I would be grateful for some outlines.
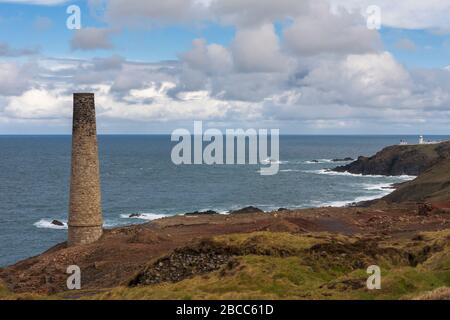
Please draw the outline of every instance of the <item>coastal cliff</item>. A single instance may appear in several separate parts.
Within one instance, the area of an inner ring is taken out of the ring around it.
[[[450,158],[445,158],[433,165],[422,173],[416,179],[398,185],[395,191],[381,199],[390,202],[405,202],[409,201],[418,202],[450,202]]]
[[[355,161],[347,165],[336,167],[333,171],[367,175],[384,175],[389,176],[408,175],[417,176],[424,172],[444,159],[450,159],[450,141],[434,144],[410,145],[396,145],[387,147],[370,157],[361,156]]]
[[[395,191],[379,200],[372,201],[371,203],[378,203],[382,200],[391,203],[414,202],[450,202],[450,141],[433,144],[409,145],[388,146],[371,157],[360,157],[355,161],[347,165],[335,168],[333,171],[367,175],[382,175],[389,176],[408,175],[419,176],[413,180],[396,185]]]

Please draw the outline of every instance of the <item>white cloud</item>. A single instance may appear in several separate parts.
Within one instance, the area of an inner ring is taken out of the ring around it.
[[[146,123],[165,122],[159,128],[163,130],[180,121],[205,120],[225,123],[238,126],[251,123],[255,126],[267,124],[279,126],[285,130],[291,123],[297,131],[344,130],[390,130],[401,127],[411,132],[418,127],[444,128],[448,124],[450,97],[450,73],[445,70],[422,70],[418,73],[410,73],[387,52],[355,55],[330,57],[314,60],[303,69],[293,68],[280,73],[248,73],[232,71],[222,74],[202,74],[203,80],[197,88],[190,88],[183,83],[184,68],[178,63],[147,64],[130,62],[118,57],[89,60],[48,60],[39,64],[39,72],[32,71],[24,87],[16,91],[17,97],[0,96],[0,121],[9,125],[31,123],[45,131],[49,122],[54,126],[60,126],[62,122],[69,129],[72,93],[76,91],[95,91],[100,128],[118,125],[133,132],[137,128],[146,128]],[[199,42],[203,50],[208,46]],[[15,65],[19,72],[21,66]],[[10,69],[7,74],[14,74]],[[79,76],[85,74],[85,79]]]
[[[210,13],[213,17],[222,22],[228,24],[237,25],[241,27],[252,27],[259,26],[263,24],[270,24],[277,20],[284,20],[288,17],[292,17],[308,10],[310,0],[306,1],[290,0],[280,0],[276,1],[270,0],[248,0],[244,1],[240,0],[212,0],[210,3]]]
[[[36,119],[63,118],[69,118],[71,114],[71,110],[72,102],[70,97],[63,95],[61,91],[57,90],[35,89],[30,89],[22,94],[21,96],[10,99],[3,111],[7,117],[23,119]]]
[[[0,62],[0,95],[8,96],[13,95],[19,95],[31,85],[30,79],[33,72],[32,66],[28,65],[20,65],[13,62],[9,63],[5,62]]]
[[[235,63],[237,69],[246,72],[268,72],[281,71],[287,67],[287,57],[283,56],[280,50],[280,46],[278,37],[275,32],[274,28],[272,24],[266,24],[261,26],[249,28],[238,29],[235,38],[231,47]]]
[[[289,123],[306,130],[381,130],[402,127],[411,132],[420,126],[448,128],[450,97],[450,67],[438,70],[408,70],[389,53],[383,51],[378,32],[367,30],[364,17],[358,13],[366,8],[355,1],[347,2],[346,7],[355,9],[356,14],[338,10],[331,12],[327,1],[267,0],[220,0],[118,1],[91,0],[91,5],[105,5],[107,21],[112,29],[87,28],[75,32],[71,45],[74,50],[108,49],[112,47],[111,38],[115,26],[143,25],[148,26],[181,23],[219,22],[235,26],[236,34],[229,46],[209,43],[202,39],[195,40],[190,50],[179,54],[180,62],[143,63],[127,61],[125,57],[115,55],[85,60],[31,57],[37,64],[0,63],[0,122],[9,124],[45,121],[68,121],[71,111],[71,93],[75,91],[92,91],[96,93],[99,121],[103,125],[122,123],[132,131],[136,124],[150,122],[174,123],[178,121],[205,120],[228,123],[271,123],[284,127]],[[380,1],[384,25],[410,27],[421,25],[433,30],[442,25],[437,14],[438,22],[429,20],[436,8],[446,9],[433,0],[427,8],[415,1],[411,1],[412,8],[404,14],[411,15],[421,7],[424,12],[418,14],[418,21],[405,23],[402,18],[396,22],[394,17],[402,11],[403,5]],[[411,42],[401,41],[397,46],[406,49],[413,49]],[[6,45],[2,51],[11,57],[12,49]]]
[[[396,1],[386,0],[328,0],[336,7],[341,6],[351,10],[356,10],[360,12],[365,13],[368,6],[373,5],[379,6],[381,10],[381,21],[383,26],[410,29],[427,29],[436,30],[444,32],[450,32],[450,25],[448,21],[450,14],[450,2],[443,0],[429,0],[425,1],[421,0]]]
[[[307,104],[315,103],[336,104],[345,104],[356,107],[360,106],[380,108],[396,108],[409,107],[407,98],[411,93],[412,83],[408,73],[388,52],[380,54],[350,55],[340,61],[328,61],[320,63],[318,67],[314,69],[301,81],[301,85],[306,87],[304,98]]]
[[[331,4],[334,12],[341,8],[367,15],[366,10],[370,5],[378,5],[381,9],[381,21],[383,26],[410,29],[427,29],[450,33],[450,26],[447,19],[450,14],[450,2],[445,0],[410,0],[406,1],[376,0],[282,0],[275,1],[271,0],[168,0],[164,1],[156,0],[88,0],[93,11],[98,7],[112,25],[152,26],[170,23],[198,23],[204,21],[213,21],[242,27],[257,26],[278,21],[285,21],[298,16],[308,16],[311,7]],[[22,0],[26,2],[57,3],[64,1],[56,0]]]
[[[314,5],[308,15],[302,15],[295,18],[293,24],[284,30],[284,34],[287,47],[296,53],[302,55],[314,55],[323,53],[334,54],[359,53],[373,52],[380,49],[382,45],[380,37],[377,31],[368,29],[365,22],[359,14],[351,14],[345,11],[334,14],[330,12],[329,6],[320,2]]]
[[[110,37],[114,32],[108,29],[88,27],[89,28],[84,28],[74,31],[73,37],[71,41],[71,50],[88,50],[105,49],[109,49],[114,48],[110,40]]]
[[[193,41],[191,50],[181,54],[180,55],[181,60],[189,70],[185,70],[185,75],[191,79],[197,77],[202,77],[202,74],[209,76],[225,75],[234,72],[252,73],[253,72],[281,72],[286,70],[290,58],[282,53],[278,37],[275,32],[273,25],[268,24],[263,26],[238,29],[235,37],[229,49],[217,44],[207,44],[204,39],[197,39]],[[202,73],[197,75],[196,71]]]
[[[98,7],[104,6],[106,19],[113,25],[151,26],[172,23],[192,22],[203,17],[205,8],[202,4],[194,0],[167,0],[163,1],[157,0],[110,0],[105,3],[97,0],[89,0],[90,5],[93,10]]]
[[[120,101],[105,93],[98,95],[97,100],[99,106],[108,106],[105,109],[99,108],[99,116],[104,117],[120,119],[125,119],[137,121],[156,121],[203,120],[229,120],[230,111],[236,117],[240,117],[247,116],[249,111],[254,113],[260,106],[248,102],[238,101],[224,101],[212,98],[208,91],[184,92],[178,96],[178,99],[171,98],[168,94],[169,90],[176,85],[173,83],[152,83],[148,87],[137,90],[130,90],[128,94]],[[146,102],[151,100],[151,104]]]
[[[220,45],[214,44],[207,45],[205,39],[195,39],[192,44],[193,45],[192,49],[180,55],[182,61],[187,64],[190,68],[204,72],[208,74],[212,74],[217,73],[217,74],[229,72],[231,70],[233,62],[229,50]]]

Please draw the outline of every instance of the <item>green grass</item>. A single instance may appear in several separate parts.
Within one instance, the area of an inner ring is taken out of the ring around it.
[[[268,232],[215,237],[215,241],[228,245],[245,246],[250,244],[257,249],[257,253],[235,257],[238,263],[231,269],[226,268],[203,276],[197,276],[180,282],[130,288],[121,286],[88,298],[95,299],[409,299],[440,287],[450,287],[450,255],[449,244],[450,231],[423,234],[424,242],[405,241],[395,244],[400,249],[420,252],[424,246],[436,244],[441,247],[440,251],[432,254],[425,262],[414,267],[407,264],[405,260],[393,259],[391,255],[383,256],[383,247],[378,256],[382,269],[382,290],[369,290],[364,286],[368,276],[364,268],[353,268],[351,261],[362,257],[365,252],[355,252],[340,258],[333,254],[311,255],[308,250],[313,245],[320,243],[334,243],[349,245],[356,242],[357,238],[337,237],[325,234],[312,235],[296,235]],[[279,252],[289,253],[289,256],[280,256]],[[393,247],[387,241],[383,245]]]
[[[11,297],[11,293],[1,281],[0,282],[0,300],[3,299],[7,299],[10,295]]]
[[[49,299],[50,297],[48,296],[35,294],[27,293],[17,294],[10,291],[5,284],[0,281],[0,300],[19,300],[17,299],[24,300],[36,300],[41,299],[39,300],[45,299]]]
[[[156,285],[132,287],[119,287],[108,289],[62,293],[50,296],[11,293],[4,284],[0,283],[0,299],[171,299],[356,299],[412,299],[420,296],[432,298],[448,295],[450,284],[450,230],[435,232],[421,233],[421,240],[383,240],[378,242],[360,237],[349,237],[324,233],[297,234],[262,232],[219,236],[212,239],[217,245],[240,248],[242,253],[234,257],[235,263],[230,266],[225,265],[219,270],[204,275],[192,277],[176,283],[164,283]],[[367,278],[366,267],[371,264],[378,264],[382,271],[382,290],[368,290],[365,285]],[[406,253],[421,257],[425,247],[433,248],[418,265],[412,266],[408,261]]]

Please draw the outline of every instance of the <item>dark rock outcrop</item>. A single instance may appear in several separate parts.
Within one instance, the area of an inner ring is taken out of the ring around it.
[[[213,210],[208,210],[206,211],[199,211],[189,212],[184,214],[185,216],[189,216],[206,215],[214,215],[219,214],[219,213]]]
[[[418,214],[422,216],[428,216],[433,210],[433,208],[431,204],[427,203],[419,203],[418,208]]]
[[[264,213],[264,211],[256,207],[252,206],[248,206],[241,209],[235,210],[230,212],[230,214],[240,214],[257,213]]]
[[[443,142],[438,144],[418,145],[400,145],[390,146],[385,148],[373,156],[369,157],[360,156],[357,160],[347,165],[338,167],[332,170],[339,172],[349,172],[354,174],[373,175],[387,175],[391,176],[406,175],[418,175],[424,172],[443,159],[450,158],[450,142]]]
[[[149,285],[164,282],[177,282],[193,276],[208,273],[219,269],[227,263],[232,267],[233,263],[231,259],[234,252],[228,248],[220,246],[209,240],[204,240],[198,244],[189,246],[185,248],[176,249],[173,253],[157,260],[142,271],[129,282],[129,286]]]
[[[345,157],[347,158],[341,158],[343,159],[339,158],[333,159],[332,162],[343,162],[354,161],[354,159],[350,157]]]

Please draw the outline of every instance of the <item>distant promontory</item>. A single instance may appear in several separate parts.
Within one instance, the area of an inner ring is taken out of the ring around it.
[[[333,171],[367,175],[380,175],[391,176],[408,175],[417,176],[444,159],[450,159],[450,141],[440,143],[432,144],[402,145],[396,145],[387,147],[370,157],[361,156],[355,161],[347,165],[336,167]]]
[[[332,170],[339,172],[349,172],[354,174],[391,176],[408,175],[419,176],[415,179],[401,184],[396,185],[396,190],[380,200],[392,203],[415,202],[448,202],[450,199],[450,141],[440,143],[430,144],[404,145],[392,146],[387,147],[371,157],[359,157],[358,160],[347,165],[338,167]]]

